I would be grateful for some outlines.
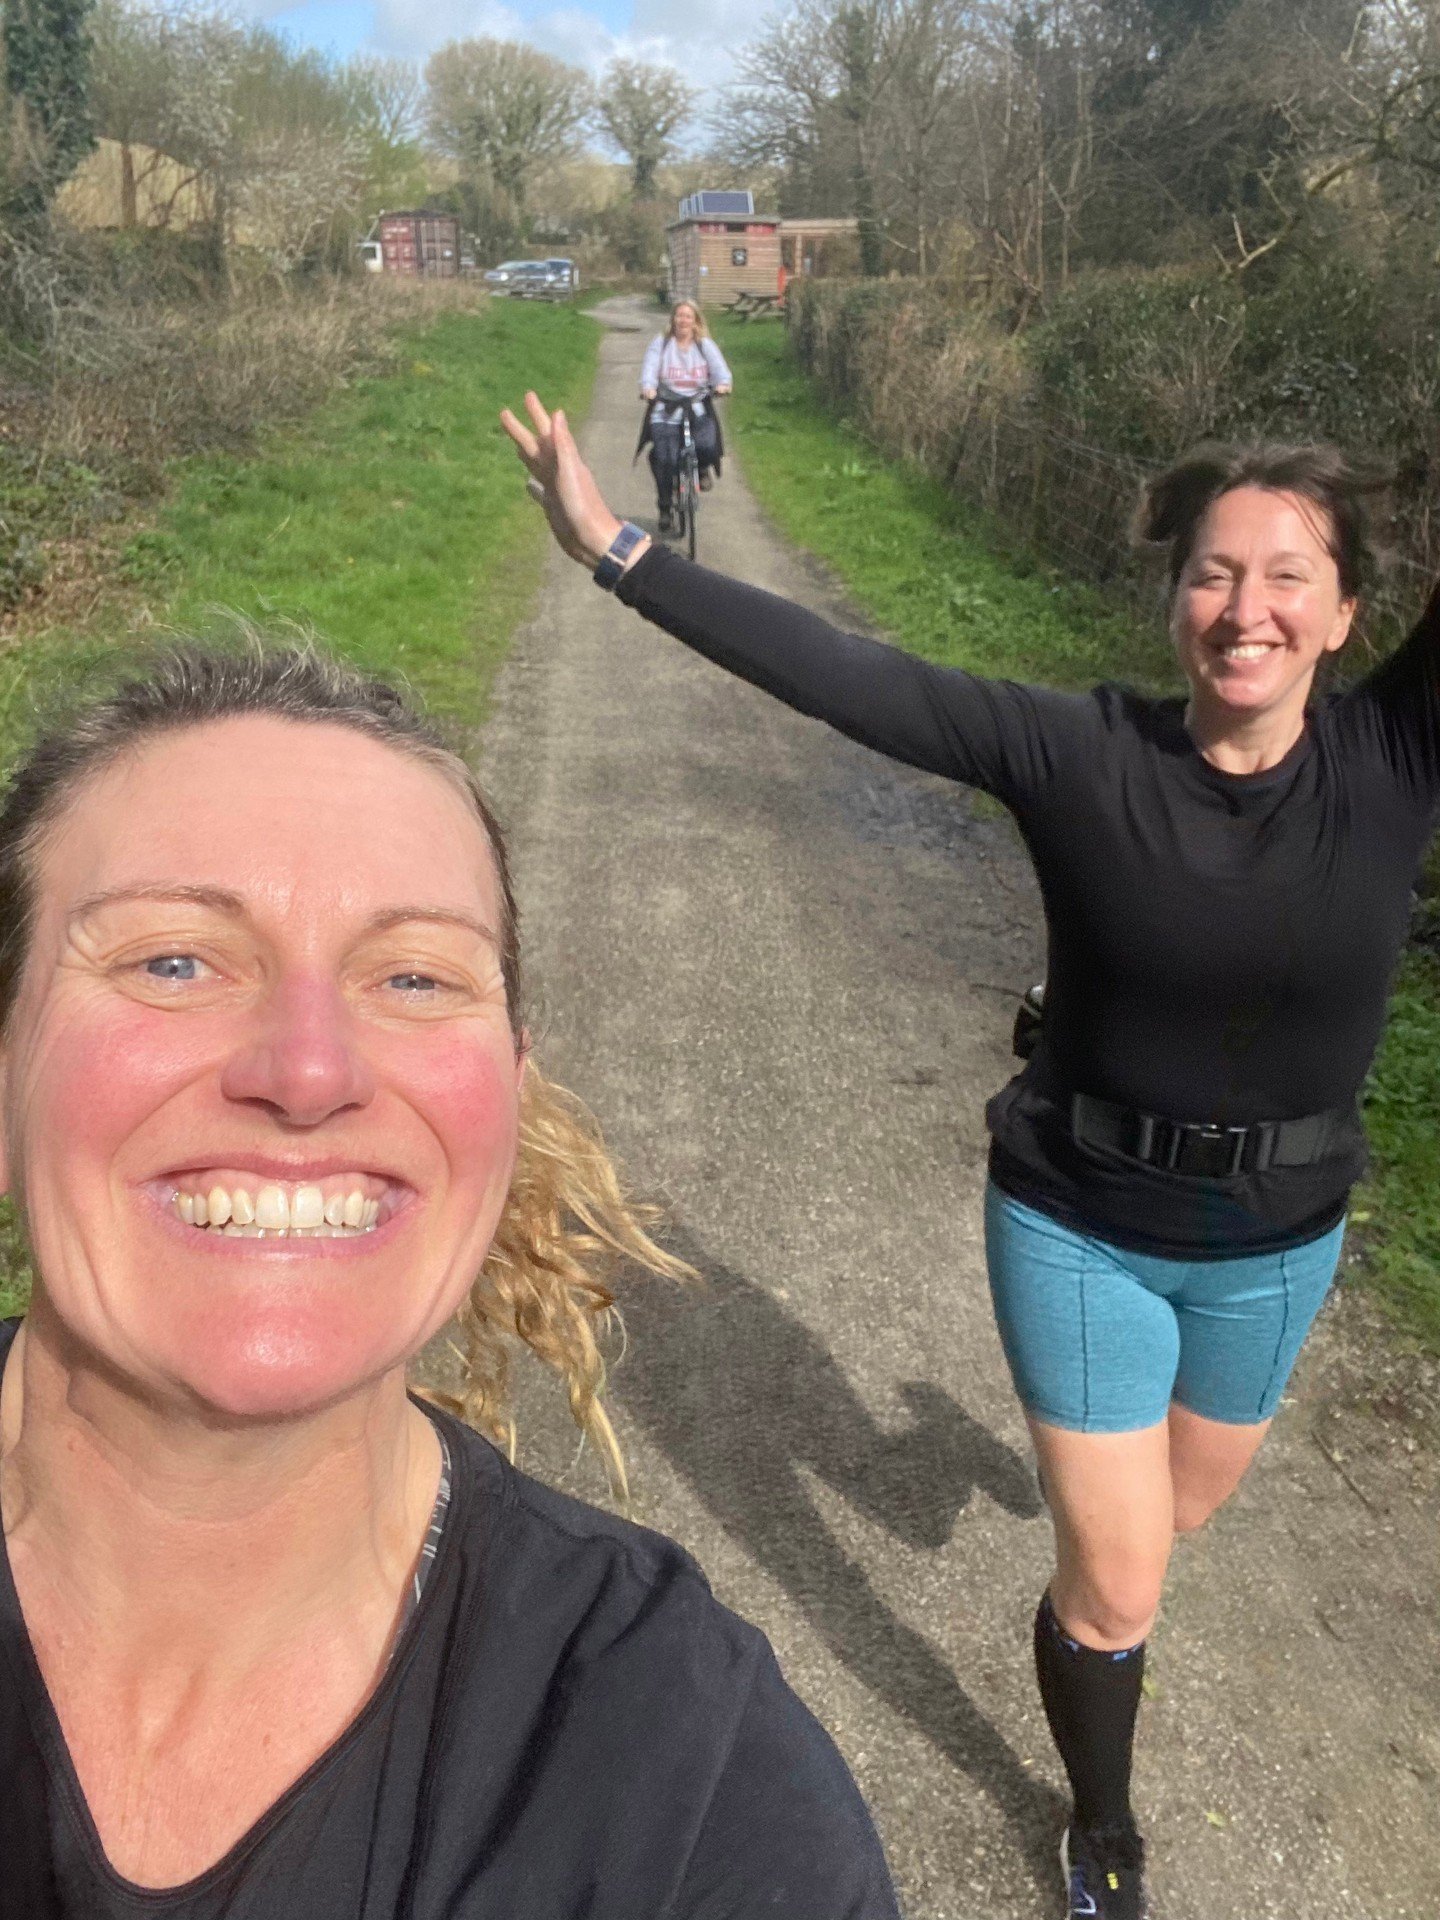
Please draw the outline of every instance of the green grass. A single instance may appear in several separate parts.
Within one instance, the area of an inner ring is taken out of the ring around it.
[[[1373,1158],[1372,1174],[1356,1196],[1353,1218],[1365,1233],[1364,1276],[1396,1318],[1430,1352],[1440,1352],[1440,1108],[1440,961],[1434,953],[1417,951],[1405,956],[1392,998],[1386,1032],[1367,1092],[1365,1111]]]
[[[860,610],[897,643],[929,659],[991,674],[1077,687],[1113,678],[1155,688],[1179,684],[1166,644],[1098,596],[1039,568],[1028,571],[998,554],[980,522],[938,485],[880,456],[853,428],[830,414],[793,361],[782,328],[729,323],[717,329],[737,380],[729,415],[748,481],[773,519],[790,538],[828,563]],[[1354,1203],[1364,1251],[1357,1282],[1373,1291],[1402,1329],[1430,1352],[1440,1353],[1440,960],[1419,952],[1408,955],[1396,986],[1387,1031],[1368,1089],[1366,1108],[1374,1170]]]
[[[853,428],[828,413],[791,357],[783,328],[772,323],[726,322],[716,329],[737,381],[728,412],[748,482],[784,534],[831,565],[862,612],[899,643],[928,659],[986,673],[1080,686],[1115,677],[1156,688],[1176,681],[1168,644],[1093,593],[1040,566],[1026,571],[996,553],[977,517],[935,482],[884,458]]]
[[[403,334],[392,370],[340,391],[302,423],[267,437],[255,458],[205,458],[177,466],[169,500],[152,522],[122,544],[119,571],[127,591],[83,627],[48,630],[0,662],[0,764],[7,764],[32,730],[35,707],[105,662],[139,620],[188,629],[211,625],[217,607],[266,623],[305,622],[342,653],[368,668],[404,676],[438,717],[462,731],[477,726],[508,637],[536,602],[549,535],[542,516],[527,498],[514,452],[497,423],[498,410],[534,384],[578,419],[588,402],[601,330],[571,307],[496,301]],[[9,1209],[0,1207],[0,1312],[18,1312],[29,1290],[23,1245]]]
[[[513,627],[535,598],[547,535],[542,518],[525,496],[515,453],[497,425],[497,410],[537,383],[567,406],[583,409],[593,377],[598,329],[568,307],[498,301],[477,315],[453,314],[408,340],[399,372],[362,383],[256,462],[213,461],[193,467],[153,537],[178,577],[169,617],[182,624],[200,623],[215,604],[264,620],[303,619],[362,666],[407,676],[437,714],[466,725],[479,721],[489,683]]]
[[[360,665],[405,675],[438,716],[462,726],[476,725],[509,633],[535,600],[548,536],[542,518],[524,494],[517,461],[496,420],[498,410],[536,383],[576,412],[587,404],[600,334],[596,324],[567,306],[497,302],[400,334],[394,367],[337,393],[299,425],[268,435],[254,458],[207,457],[176,464],[168,503],[120,548],[117,575],[126,592],[80,628],[58,627],[34,637],[0,663],[0,764],[8,762],[30,730],[32,708],[57,686],[71,686],[151,622],[184,629],[209,625],[220,608],[264,622],[302,621]]]

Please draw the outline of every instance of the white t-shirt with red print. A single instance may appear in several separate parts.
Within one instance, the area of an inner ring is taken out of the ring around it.
[[[732,385],[732,375],[716,343],[707,336],[682,347],[669,335],[657,334],[647,349],[642,366],[640,385],[642,391],[665,387],[682,394],[701,394],[716,387]],[[657,401],[651,411],[652,423],[676,425],[680,418],[680,408]]]

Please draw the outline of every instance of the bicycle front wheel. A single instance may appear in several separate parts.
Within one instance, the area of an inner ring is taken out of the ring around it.
[[[680,476],[680,492],[689,556],[694,561],[697,551],[697,511],[699,499],[698,474],[698,464],[692,452],[687,448],[688,457],[683,465]]]

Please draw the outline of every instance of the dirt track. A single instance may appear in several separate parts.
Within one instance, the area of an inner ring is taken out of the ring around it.
[[[554,554],[540,614],[501,675],[481,762],[513,840],[543,1061],[594,1105],[635,1181],[672,1207],[678,1246],[707,1276],[699,1292],[634,1284],[624,1299],[629,1345],[612,1394],[643,1518],[687,1544],[728,1603],[766,1627],[791,1680],[842,1744],[873,1807],[912,1920],[1031,1920],[1063,1912],[1056,1858],[1060,1781],[1028,1669],[1029,1620],[1048,1569],[1048,1533],[990,1316],[981,1253],[984,1097],[1008,1075],[1009,991],[1035,978],[1041,943],[1037,895],[1008,825],[974,816],[963,792],[892,766],[738,685],[630,615]],[[1152,1841],[1159,1920],[1432,1920],[1440,1913],[1440,1637],[1433,1463],[1352,1403],[1367,1391],[1342,1311],[1321,1328],[1259,1467],[1217,1524],[1178,1553],[1139,1734],[1138,1803]],[[654,524],[647,474],[629,465],[638,417],[634,380],[654,312],[614,303],[585,448],[614,507]],[[702,559],[826,609],[826,585],[769,530],[732,461],[702,520]],[[522,1464],[591,1498],[601,1495],[593,1461],[577,1460],[559,1398],[543,1381],[525,1386]]]

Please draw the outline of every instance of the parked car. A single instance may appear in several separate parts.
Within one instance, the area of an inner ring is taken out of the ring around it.
[[[572,289],[573,265],[568,261],[534,260],[506,261],[485,273],[484,278],[493,291],[512,297],[547,298],[561,297]]]
[[[510,260],[485,273],[484,281],[498,291],[513,295],[522,295],[545,287],[548,283],[548,271],[544,262],[536,260]]]
[[[539,266],[539,262],[520,260],[504,261],[484,274],[485,283],[505,291],[518,290],[523,280],[533,274]]]
[[[579,291],[579,271],[572,260],[562,257],[551,257],[543,263],[547,268],[564,276],[563,283],[569,292]]]

